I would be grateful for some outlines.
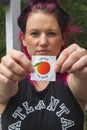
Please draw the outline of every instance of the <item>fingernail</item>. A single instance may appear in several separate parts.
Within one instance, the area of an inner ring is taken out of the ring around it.
[[[60,73],[64,73],[63,68],[62,70],[61,68]]]
[[[55,69],[54,67],[55,72],[58,72],[60,68],[59,67],[58,65],[55,65]]]
[[[67,71],[61,68],[60,73],[63,73]]]
[[[32,65],[29,69],[29,72],[33,72],[34,71],[34,67]]]

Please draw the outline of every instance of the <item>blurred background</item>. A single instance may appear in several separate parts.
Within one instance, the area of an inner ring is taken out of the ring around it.
[[[64,8],[65,11],[67,11],[74,21],[77,26],[82,27],[84,31],[83,32],[78,34],[77,37],[77,41],[79,45],[87,49],[87,0],[60,0],[61,3],[63,8]],[[6,37],[5,22],[5,6],[0,6],[0,58],[6,54]],[[21,8],[29,1],[27,0],[21,0]],[[85,112],[86,119],[85,124],[85,130],[87,130],[87,112]]]

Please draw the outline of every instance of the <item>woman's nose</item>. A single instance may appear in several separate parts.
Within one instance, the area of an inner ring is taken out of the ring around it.
[[[47,36],[44,34],[43,33],[40,37],[39,41],[39,45],[46,45],[48,43]]]

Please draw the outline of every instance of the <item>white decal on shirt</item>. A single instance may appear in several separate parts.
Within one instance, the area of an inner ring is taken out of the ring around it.
[[[22,121],[19,121],[13,124],[8,127],[8,130],[20,130],[21,122]]]
[[[43,101],[44,100],[40,100],[38,104],[37,105],[36,107],[35,105],[35,110],[47,109],[46,108],[46,107]]]
[[[17,107],[16,111],[11,115],[15,118],[20,117],[21,120],[24,120],[26,117],[26,115],[21,113],[22,111],[23,110],[19,107]]]
[[[59,100],[54,98],[52,95],[51,100],[51,101],[48,107],[47,106],[47,110],[51,111],[55,111],[56,107],[59,102]]]
[[[23,105],[26,111],[26,114],[28,114],[34,111],[33,107],[29,107],[28,104],[28,102],[24,102]]]
[[[56,113],[57,116],[59,117],[64,113],[68,114],[70,112],[67,107],[66,107],[64,103],[61,105],[60,106],[61,110],[57,112]]]
[[[16,119],[18,118],[19,121],[10,125],[8,128],[8,130],[21,130],[20,127],[21,129],[21,124],[24,119],[28,117],[26,116],[30,114],[30,113],[34,113],[33,112],[38,110],[39,111],[43,109],[45,109],[51,112],[54,112],[55,111],[56,116],[60,119],[62,128],[62,130],[66,130],[66,129],[70,128],[75,125],[74,121],[67,119],[66,119],[62,116],[65,114],[69,114],[70,112],[70,111],[64,103],[60,104],[60,100],[55,98],[56,97],[51,96],[50,98],[50,102],[48,106],[46,106],[43,100],[39,100],[39,101],[36,106],[29,106],[29,102],[27,101],[23,102],[21,105],[21,107],[17,107],[17,108],[12,115],[12,117]]]
[[[67,128],[71,128],[70,127],[75,125],[74,122],[74,121],[62,118],[61,117],[62,129],[62,130],[66,130]]]

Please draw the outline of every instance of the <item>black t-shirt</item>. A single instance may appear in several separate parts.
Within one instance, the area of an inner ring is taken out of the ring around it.
[[[71,92],[68,86],[61,82],[62,83],[54,82],[50,82],[46,89],[40,92],[36,91],[35,87],[31,84],[27,78],[24,79],[24,80],[19,83],[19,90],[17,94],[13,97],[9,101],[5,110],[3,113],[2,118],[2,130],[83,130],[84,124],[84,114],[81,109],[79,105]]]

